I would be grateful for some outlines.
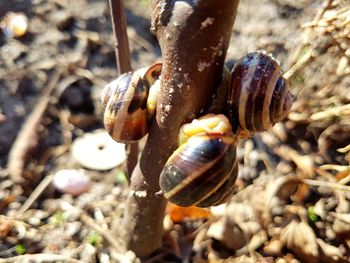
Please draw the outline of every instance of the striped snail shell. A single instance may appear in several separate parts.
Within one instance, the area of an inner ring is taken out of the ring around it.
[[[234,190],[234,186],[238,172],[238,164],[236,158],[236,141],[228,120],[224,115],[217,115],[209,114],[186,125],[180,130],[180,139],[183,143],[169,158],[162,171],[160,177],[160,187],[166,198],[171,202],[181,206],[188,206],[195,205],[201,207],[206,207],[214,205],[218,205],[227,201],[231,196]],[[181,135],[181,133],[186,133],[186,135]]]
[[[249,133],[264,131],[272,127],[276,123],[280,121],[289,113],[293,100],[291,93],[289,92],[287,83],[282,74],[279,63],[270,55],[263,51],[249,53],[238,61],[235,65],[231,73],[230,84],[228,94],[228,105],[229,115],[232,123],[238,124],[238,128],[244,133],[251,134]]]
[[[130,143],[138,140],[148,133],[149,123],[153,115],[155,110],[158,92],[160,85],[161,64],[157,63],[149,67],[144,68],[131,72],[120,75],[117,79],[106,85],[102,92],[101,98],[104,109],[104,127],[114,140],[124,143]]]

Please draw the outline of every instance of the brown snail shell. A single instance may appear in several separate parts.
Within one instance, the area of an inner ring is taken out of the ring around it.
[[[201,207],[206,207],[220,204],[226,202],[231,195],[233,191],[238,172],[238,166],[236,158],[236,140],[231,131],[231,126],[225,115],[217,115],[209,114],[184,126],[180,131],[179,140],[184,143],[171,155],[163,169],[160,176],[160,186],[166,198],[171,202],[181,206],[188,206],[195,205]]]
[[[140,139],[148,133],[149,122],[155,109],[148,109],[149,94],[150,90],[155,84],[159,85],[159,81],[161,70],[161,64],[159,63],[148,67],[137,70],[136,71],[123,74],[109,84],[103,89],[101,98],[104,109],[104,127],[114,140],[124,143],[134,142]],[[156,96],[157,92],[151,94],[155,94],[151,96]]]
[[[289,113],[293,100],[291,93],[289,92],[287,83],[282,74],[279,63],[270,55],[263,51],[256,51],[248,54],[239,60],[235,65],[231,73],[230,84],[228,94],[228,107],[231,123],[244,132],[250,133],[264,131],[270,128],[276,123],[282,120]]]
[[[171,202],[181,206],[188,206],[195,205],[201,207],[216,205],[226,202],[232,191],[238,172],[238,165],[236,159],[236,149],[231,135],[226,135],[218,133],[203,133],[192,137],[175,151],[169,159],[164,167],[160,176],[160,186],[166,198]]]

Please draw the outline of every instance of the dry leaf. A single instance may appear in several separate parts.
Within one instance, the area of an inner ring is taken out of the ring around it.
[[[255,252],[254,254],[253,252],[251,256],[244,255],[236,257],[232,257],[225,259],[218,259],[217,255],[214,253],[209,253],[208,260],[209,263],[274,263],[273,258],[267,258]]]
[[[295,150],[288,146],[284,145],[282,145],[276,149],[276,153],[286,160],[292,160],[296,165],[303,173],[306,177],[311,178],[314,176],[314,164],[313,157],[309,155],[301,155]]]
[[[226,216],[230,218],[230,220],[239,223],[252,221],[256,221],[258,217],[255,210],[256,208],[255,206],[247,202],[243,202],[245,203],[231,203],[227,206],[226,215]]]
[[[344,213],[339,213],[331,212],[330,214],[336,218],[350,225],[350,214]]]
[[[301,262],[293,257],[293,255],[289,254],[287,255],[282,258],[278,258],[276,261],[276,263],[301,263]]]
[[[254,251],[258,249],[260,247],[268,240],[268,236],[265,230],[260,230],[262,231],[257,232],[251,239],[248,245],[248,250],[250,251]]]
[[[323,240],[319,238],[317,238],[317,242],[325,256],[329,257],[333,260],[335,261],[339,259],[344,257],[343,253],[339,247],[336,247],[331,245],[327,243]],[[330,261],[329,259],[328,261]]]
[[[246,239],[244,231],[236,224],[224,218],[221,218],[220,220],[210,225],[209,229],[208,230],[207,235],[209,238],[213,238],[221,242],[226,246],[234,250],[237,250],[241,248],[248,243],[247,239]]]
[[[238,224],[241,229],[242,229],[245,234],[246,238],[249,239],[259,231],[263,228],[262,227],[261,224],[255,221],[249,221],[247,222],[243,222]]]
[[[268,255],[275,256],[276,256],[280,255],[283,247],[281,240],[276,238],[277,239],[273,239],[270,241],[268,243],[263,249],[264,253]]]
[[[194,220],[199,219],[207,219],[211,217],[211,213],[208,209],[200,208],[195,206],[185,207],[181,207],[171,203],[168,203],[166,210],[166,213],[170,215],[171,220],[176,223],[178,223],[184,220],[185,219],[190,219]]]
[[[288,135],[285,127],[282,123],[278,123],[273,126],[272,131],[278,138],[281,142],[285,142],[288,138]]]
[[[14,226],[14,222],[12,220],[6,219],[1,219],[0,217],[0,223],[1,221],[0,228],[0,237],[1,239],[7,237],[8,235],[12,230]]]
[[[318,262],[318,258],[319,254],[318,247],[316,240],[316,236],[314,232],[310,226],[303,220],[299,222],[294,219],[284,228],[282,229],[280,238],[286,247],[290,249],[293,253],[307,262]]]
[[[282,208],[281,205],[282,205],[291,201],[295,201],[302,202],[309,194],[309,186],[303,183],[298,177],[292,176],[284,176],[286,177],[281,177],[271,183],[267,186],[266,193],[266,205],[269,210],[273,213],[280,213]]]
[[[344,171],[342,171],[336,174],[336,176],[335,176],[338,182],[342,184],[348,184],[350,180],[350,166],[347,167],[348,169]]]
[[[337,151],[341,153],[345,153],[350,152],[350,144],[345,147],[337,149]]]
[[[210,207],[210,210],[211,214],[215,217],[220,217],[226,215],[226,211],[227,205],[225,202],[225,204],[217,205],[219,206],[214,206]]]
[[[330,212],[329,214],[335,218],[332,225],[332,229],[337,235],[341,235],[345,234],[346,235],[350,233],[350,214],[346,213],[342,213]]]
[[[345,172],[349,170],[350,168],[350,166],[339,165],[329,164],[325,164],[327,165],[323,165],[319,167],[320,169],[329,170],[334,170],[340,172]]]
[[[314,210],[315,215],[319,216],[320,218],[324,220],[325,219],[327,214],[325,206],[325,202],[324,198],[322,198],[315,204],[314,208],[313,212]]]

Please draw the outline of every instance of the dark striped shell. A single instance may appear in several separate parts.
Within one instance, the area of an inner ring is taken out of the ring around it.
[[[267,54],[263,51],[256,51],[248,54],[237,62],[232,70],[231,75],[228,97],[228,103],[230,119],[232,124],[241,130],[250,133],[264,131],[270,128],[276,123],[282,120],[288,114],[292,104],[293,99],[285,79],[283,77],[279,64],[272,56]]]
[[[171,155],[163,169],[160,176],[160,186],[166,198],[171,202],[181,206],[188,206],[195,205],[201,207],[206,207],[221,204],[225,202],[231,197],[238,172],[238,166],[236,158],[236,148],[232,134],[212,133],[201,133],[190,138],[186,143],[182,145]]]
[[[140,139],[148,133],[149,123],[151,117],[147,108],[147,102],[150,88],[160,76],[161,68],[161,64],[155,64],[155,65],[132,72],[126,73],[121,75],[115,80],[108,84],[104,89],[101,97],[104,110],[104,127],[114,140],[124,143],[134,142]]]

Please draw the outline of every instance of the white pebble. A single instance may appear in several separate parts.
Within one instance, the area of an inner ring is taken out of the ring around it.
[[[75,195],[76,196],[88,191],[90,189],[91,183],[89,177],[85,175],[84,170],[75,170],[71,169],[73,170],[61,170],[57,172],[54,176],[53,180],[53,184],[56,189],[63,193]]]

